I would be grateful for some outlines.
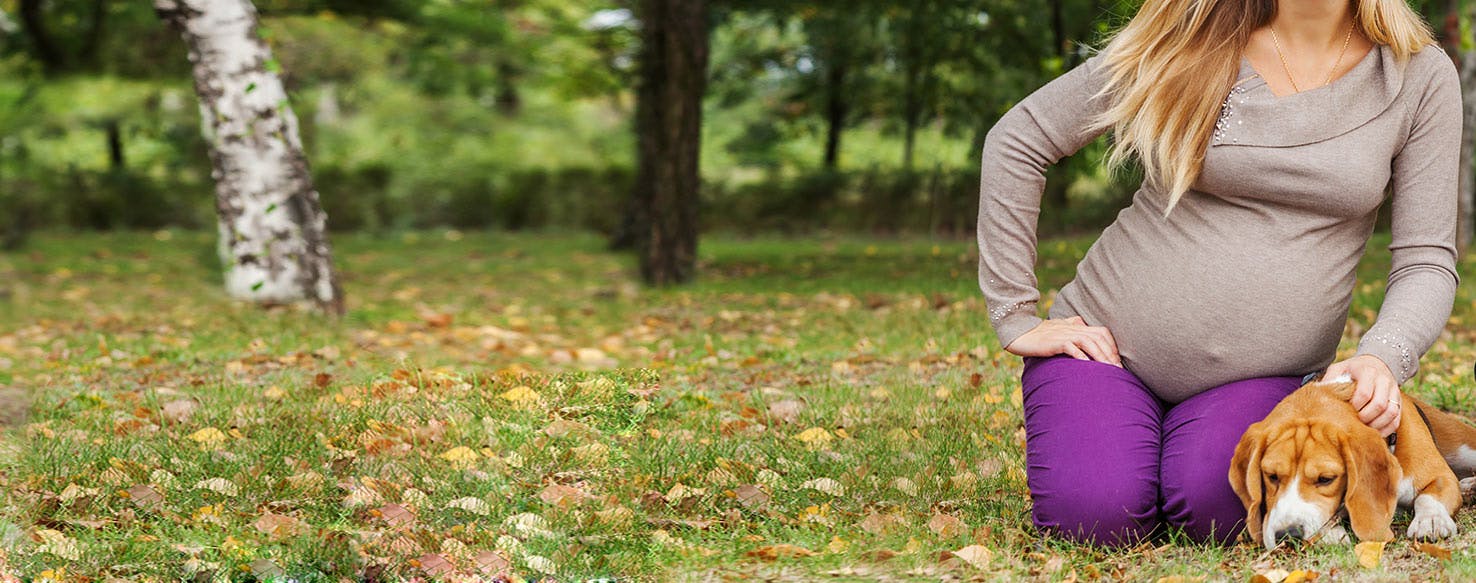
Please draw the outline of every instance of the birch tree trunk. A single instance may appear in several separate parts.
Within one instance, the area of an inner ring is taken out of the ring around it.
[[[298,124],[268,46],[259,38],[257,12],[250,0],[153,0],[158,15],[182,34],[188,49],[216,186],[220,237],[219,250],[226,269],[226,289],[232,297],[267,304],[307,301],[330,313],[342,314],[344,302],[333,267],[324,214],[315,191],[299,135]]]

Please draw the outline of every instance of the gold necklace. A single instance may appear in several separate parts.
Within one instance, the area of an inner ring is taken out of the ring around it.
[[[1273,23],[1270,28],[1272,34],[1274,47],[1283,65],[1284,70],[1296,93],[1300,93],[1301,91],[1295,82],[1284,54],[1283,54],[1279,45],[1279,41]],[[1353,24],[1350,22],[1342,50],[1340,52],[1323,85],[1326,86],[1330,83],[1348,48],[1353,30]]]

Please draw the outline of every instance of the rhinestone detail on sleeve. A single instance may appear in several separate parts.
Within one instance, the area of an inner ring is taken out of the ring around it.
[[[1375,341],[1398,350],[1400,354],[1399,370],[1395,372],[1401,381],[1413,375],[1413,371],[1414,359],[1413,352],[1403,340],[1396,336],[1380,332],[1366,336],[1367,340]]]
[[[1016,303],[995,307],[989,311],[991,322],[996,325],[1007,316],[1014,312],[1020,308],[1033,304],[1035,302],[1016,302]]]

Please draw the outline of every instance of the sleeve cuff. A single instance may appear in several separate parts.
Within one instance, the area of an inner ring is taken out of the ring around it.
[[[1006,316],[993,324],[1001,348],[1007,347],[1017,338],[1040,324],[1043,320],[1034,313],[1033,304],[1027,309],[1020,309]]]
[[[1407,342],[1401,338],[1378,331],[1371,331],[1361,339],[1357,350],[1354,356],[1371,355],[1376,357],[1386,364],[1395,377],[1398,384],[1402,385],[1416,374],[1418,370],[1418,358]]]

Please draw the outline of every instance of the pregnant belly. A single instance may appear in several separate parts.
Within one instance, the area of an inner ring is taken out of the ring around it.
[[[1061,290],[1050,311],[1053,318],[1080,315],[1091,325],[1106,326],[1115,338],[1125,366],[1162,398],[1174,404],[1200,392],[1233,381],[1256,377],[1306,374],[1331,363],[1345,324],[1352,283],[1351,267],[1344,276],[1340,267],[1325,265],[1298,265],[1285,256],[1273,260],[1244,252],[1216,257],[1185,257],[1182,252],[1161,254],[1159,258],[1173,265],[1158,265],[1139,254],[1131,265],[1115,265],[1089,257],[1078,266],[1078,277]]]

